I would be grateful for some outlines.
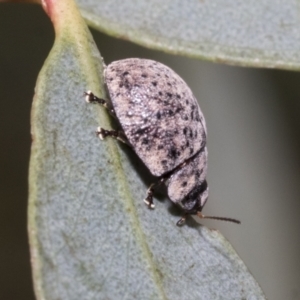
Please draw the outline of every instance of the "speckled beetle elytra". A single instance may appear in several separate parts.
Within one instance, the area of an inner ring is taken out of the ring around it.
[[[206,139],[207,131],[204,117],[192,92],[185,82],[170,68],[158,62],[145,59],[132,58],[113,62],[105,68],[104,77],[112,104],[112,106],[104,100],[97,97],[90,91],[85,93],[87,103],[98,103],[106,107],[112,115],[118,119],[124,131],[98,129],[97,134],[102,140],[108,135],[130,145],[145,164],[153,175],[159,177],[158,182],[150,186],[144,201],[149,208],[154,208],[153,198],[154,188],[162,183],[166,183],[170,200],[183,208],[184,214],[176,225],[181,225],[185,222],[187,215],[192,214],[202,218],[216,219],[240,223],[237,219],[209,216],[204,216],[201,212],[208,198],[208,188],[206,179],[207,171],[207,156]]]

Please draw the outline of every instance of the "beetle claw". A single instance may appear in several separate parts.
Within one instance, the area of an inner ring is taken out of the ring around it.
[[[150,200],[148,195],[144,200],[144,202],[148,207],[150,209],[154,209],[155,207],[155,206],[152,199],[151,198]]]
[[[180,226],[184,225],[184,224],[186,220],[186,213],[185,215],[180,218],[182,219],[179,219],[177,223],[175,224],[180,227]]]

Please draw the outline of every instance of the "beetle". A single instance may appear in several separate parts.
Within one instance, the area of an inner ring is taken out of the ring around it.
[[[97,103],[103,105],[120,123],[122,130],[108,130],[98,127],[97,134],[102,140],[108,136],[115,138],[131,146],[153,175],[159,177],[158,181],[150,185],[144,201],[149,208],[154,209],[153,196],[155,188],[164,182],[167,186],[168,195],[171,201],[181,206],[185,213],[177,223],[178,226],[183,225],[188,215],[196,215],[201,218],[215,219],[240,223],[240,221],[230,218],[210,216],[205,216],[201,212],[208,198],[208,187],[206,179],[207,171],[207,152],[206,141],[207,131],[204,117],[196,99],[188,86],[181,77],[168,67],[158,62],[152,60],[136,58],[131,58],[113,62],[106,67],[104,73],[104,80],[107,88],[111,103],[94,95],[90,90],[85,93],[87,103]]]

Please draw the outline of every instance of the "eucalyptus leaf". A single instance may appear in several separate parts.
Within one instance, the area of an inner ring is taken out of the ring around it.
[[[95,134],[95,128],[99,125],[109,129],[111,123],[104,108],[85,103],[83,93],[89,89],[107,99],[102,77],[104,65],[93,41],[72,0],[43,2],[56,30],[56,41],[38,77],[32,111],[32,134],[33,140],[30,164],[29,230],[34,282],[37,299],[144,299],[265,299],[262,291],[231,246],[218,232],[199,225],[191,220],[183,227],[175,226],[180,214],[166,198],[155,199],[156,209],[151,212],[143,203],[149,179],[147,171],[132,152],[111,139],[100,141]]]
[[[157,49],[172,53],[214,61],[244,66],[267,67],[299,70],[300,64],[300,34],[299,3],[295,0],[288,0],[283,2],[278,0],[247,1],[239,0],[215,0],[205,1],[193,0],[185,1],[179,0],[165,1],[153,0],[149,1],[143,0],[136,1],[132,0],[76,0],[84,17],[91,26],[108,34],[128,40],[150,48]]]

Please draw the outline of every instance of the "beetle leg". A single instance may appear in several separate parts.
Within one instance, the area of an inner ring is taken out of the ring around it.
[[[149,207],[147,208],[154,209],[155,207],[153,200],[154,189],[158,186],[166,181],[168,177],[162,177],[158,182],[154,183],[151,184],[147,191],[147,195],[145,199],[144,198],[144,203]]]
[[[131,148],[131,146],[126,137],[124,133],[124,132],[117,130],[106,130],[100,127],[99,126],[96,132],[96,133],[102,141],[105,137],[109,136],[114,138],[130,146]],[[83,94],[86,96],[86,102],[94,104],[96,103],[101,105],[105,107],[109,111],[112,116],[116,117],[114,109],[103,99],[99,98],[92,93],[91,91],[88,91]]]
[[[96,133],[101,140],[103,140],[108,136],[116,139],[130,146],[131,146],[127,139],[125,135],[122,131],[116,130],[107,130],[100,127],[99,126],[96,132]]]
[[[145,199],[144,198],[144,203],[149,207],[147,208],[154,209],[155,207],[155,206],[153,202],[153,198],[154,188],[156,184],[157,183],[152,183],[148,189],[147,191],[147,195]]]
[[[86,96],[86,102],[89,103],[95,104],[96,103],[101,105],[105,107],[109,112],[112,116],[116,117],[116,115],[114,109],[110,106],[106,100],[99,98],[92,93],[91,91],[88,91],[83,94]]]
[[[181,220],[180,218],[176,224],[177,226],[181,226],[185,223],[188,213],[185,213],[181,218]]]

